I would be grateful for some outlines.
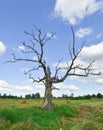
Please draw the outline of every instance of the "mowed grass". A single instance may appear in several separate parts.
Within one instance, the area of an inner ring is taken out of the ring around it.
[[[41,110],[42,100],[43,99],[38,100],[34,100],[30,99],[31,100],[24,100],[27,102],[23,103],[23,100],[19,99],[0,99],[0,130],[103,130],[103,100],[78,100],[73,100],[55,99],[53,100],[54,106],[54,110],[52,111]]]

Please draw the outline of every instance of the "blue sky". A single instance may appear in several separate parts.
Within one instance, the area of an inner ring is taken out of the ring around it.
[[[72,40],[71,25],[74,29],[76,38],[76,47],[79,48],[83,41],[86,40],[86,43],[81,53],[76,62],[76,64],[82,64],[86,65],[93,60],[96,60],[94,64],[95,71],[103,71],[103,7],[103,1],[101,0],[47,0],[43,1],[39,0],[8,0],[0,0],[0,93],[3,94],[24,95],[30,93],[34,93],[39,92],[43,96],[44,91],[44,87],[40,84],[34,84],[29,80],[27,75],[24,75],[23,70],[30,68],[33,65],[31,64],[21,62],[13,64],[10,63],[5,65],[5,61],[12,58],[10,53],[15,53],[18,57],[23,54],[19,52],[22,47],[21,41],[27,41],[31,38],[24,34],[25,30],[29,32],[33,31],[33,26],[35,25],[43,31],[41,32],[51,35],[52,32],[56,32],[55,37],[47,44],[45,54],[45,58],[48,64],[53,68],[57,61],[63,58],[62,65],[65,65],[65,61],[68,62],[71,60],[68,54],[68,43]],[[54,96],[60,96],[63,94],[71,95],[69,93],[73,92],[75,96],[80,95],[91,94],[101,92],[103,95],[103,76],[91,76],[87,78],[74,77],[70,77],[64,82],[60,84],[56,84],[56,87],[60,88],[59,92],[58,90],[53,91]]]

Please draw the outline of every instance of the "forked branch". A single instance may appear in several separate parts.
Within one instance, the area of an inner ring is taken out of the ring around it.
[[[95,62],[94,60],[90,63],[86,66],[88,67],[82,67],[84,66],[79,64],[77,65],[76,66],[76,61],[83,48],[85,42],[84,41],[81,47],[78,51],[76,51],[75,40],[75,34],[73,28],[71,28],[72,32],[72,44],[71,43],[70,41],[69,48],[69,53],[71,58],[71,62],[68,64],[69,63],[64,63],[67,64],[66,67],[59,67],[60,63],[60,61],[58,62],[56,66],[56,70],[55,74],[52,78],[52,82],[55,83],[63,82],[67,77],[72,76],[77,76],[86,77],[90,75],[99,75],[102,73],[100,72],[96,73],[94,72],[92,67],[94,62]],[[65,68],[65,71],[64,76],[62,76],[61,78],[57,78],[59,77],[59,71],[64,70]],[[76,72],[80,71],[79,72],[79,73]],[[70,46],[72,45],[72,47]]]

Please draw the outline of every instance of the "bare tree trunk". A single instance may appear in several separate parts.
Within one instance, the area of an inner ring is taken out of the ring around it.
[[[45,86],[45,90],[44,101],[42,107],[42,109],[53,110],[52,97],[52,90],[51,85],[47,83]]]

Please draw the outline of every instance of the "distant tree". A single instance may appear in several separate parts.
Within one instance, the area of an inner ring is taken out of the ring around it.
[[[20,99],[24,99],[23,98],[21,94]]]
[[[97,98],[103,98],[103,95],[100,93],[98,93],[97,96]]]
[[[30,99],[33,97],[29,94],[28,94],[24,96],[26,97],[24,98]]]
[[[96,98],[96,95],[94,94],[91,95],[93,96],[91,97]]]
[[[62,98],[68,98],[68,95],[66,94],[62,94]]]
[[[36,99],[40,98],[40,94],[38,93],[36,93],[35,96],[35,98],[38,98]]]
[[[34,94],[33,93],[31,97],[34,99],[37,98],[37,99],[40,98],[40,94],[38,93]]]
[[[14,97],[10,94],[7,96],[5,97],[9,98],[13,98]]]
[[[85,99],[91,99],[91,95],[87,94],[89,95],[85,95],[84,98]]]
[[[35,97],[35,94],[32,94],[32,99],[36,98]]]
[[[8,96],[5,94],[3,94],[2,98],[6,98]]]
[[[44,54],[45,50],[44,47],[50,39],[51,40],[55,35],[55,33],[52,33],[48,38],[48,35],[47,34],[43,34],[41,30],[35,27],[35,29],[37,33],[34,32],[34,30],[30,33],[25,31],[25,35],[26,33],[31,39],[29,43],[25,42],[25,41],[22,43],[25,48],[25,50],[22,50],[23,54],[32,54],[34,55],[32,56],[36,58],[31,58],[27,57],[28,58],[22,57],[23,58],[19,57],[19,58],[14,54],[12,54],[13,58],[13,60],[10,60],[6,62],[11,62],[13,63],[21,61],[33,63],[34,67],[25,72],[25,74],[29,74],[29,78],[33,80],[33,82],[37,82],[38,83],[42,82],[44,84],[45,88],[44,101],[42,107],[42,109],[46,109],[51,110],[53,109],[52,98],[52,90],[57,89],[57,88],[53,86],[53,84],[60,83],[66,80],[67,78],[68,77],[73,76],[77,76],[86,77],[90,75],[100,75],[100,73],[94,73],[92,67],[92,63],[93,65],[94,61],[92,61],[85,67],[79,63],[78,65],[75,64],[76,60],[77,59],[79,55],[82,50],[84,43],[82,45],[78,51],[77,50],[75,46],[75,34],[73,30],[73,28],[71,28],[72,34],[72,42],[70,42],[68,50],[69,50],[69,56],[71,59],[70,61],[66,62],[64,62],[68,65],[63,67],[60,66],[61,62],[60,60],[55,67],[55,73],[51,72],[52,69],[51,69],[50,65],[47,64],[46,59],[44,59]],[[36,77],[30,74],[33,72],[34,70],[34,72],[39,71],[39,73],[43,73],[41,75],[41,77]],[[65,70],[63,75],[59,74],[64,70]],[[82,71],[82,73],[78,73],[81,71]],[[56,49],[55,51],[57,51]]]
[[[72,92],[70,95],[70,98],[73,98],[74,96],[74,94]]]

